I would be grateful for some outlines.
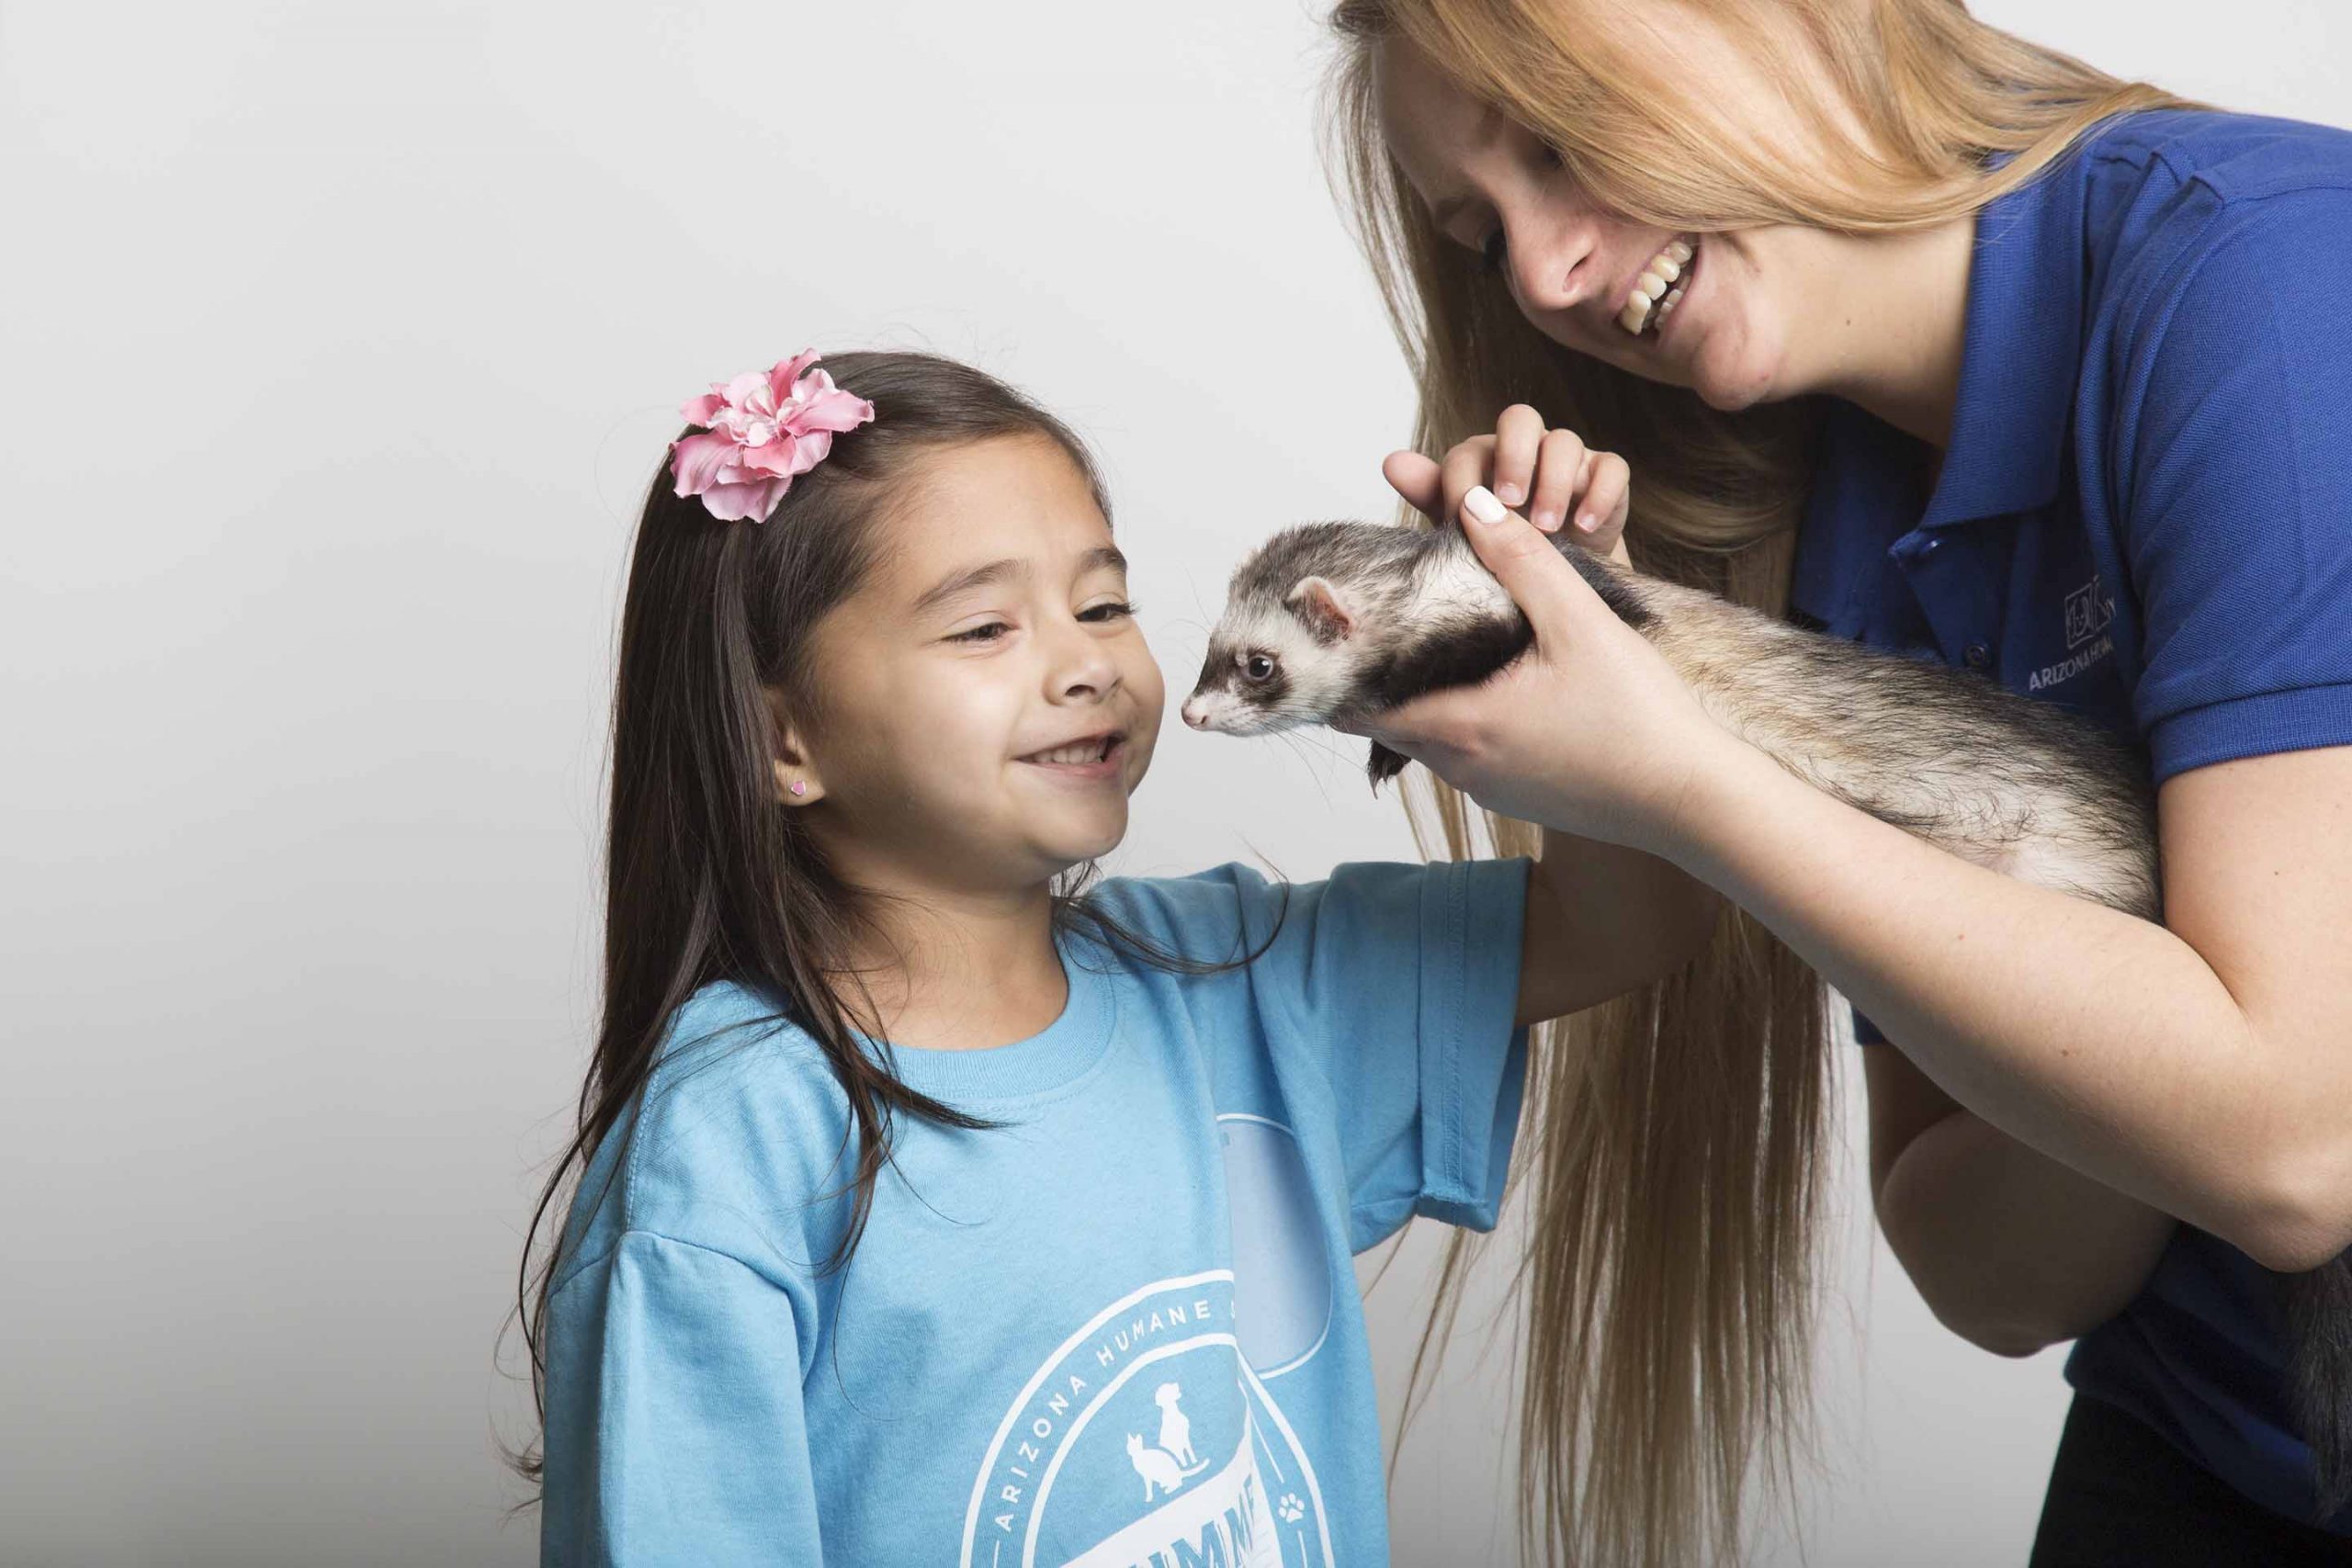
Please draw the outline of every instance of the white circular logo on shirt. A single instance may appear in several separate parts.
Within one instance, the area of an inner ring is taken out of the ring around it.
[[[975,1481],[962,1542],[962,1568],[1030,1568],[1057,1562],[1081,1568],[1131,1568],[1132,1563],[1222,1562],[1237,1568],[1330,1568],[1329,1526],[1318,1484],[1298,1440],[1247,1357],[1236,1325],[1234,1271],[1221,1269],[1154,1282],[1106,1306],[1053,1352],[1007,1408]]]

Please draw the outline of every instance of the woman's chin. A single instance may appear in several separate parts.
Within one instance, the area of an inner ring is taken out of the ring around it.
[[[1787,394],[1779,389],[1778,366],[1775,357],[1753,352],[1749,345],[1742,345],[1743,352],[1712,354],[1701,352],[1690,367],[1689,386],[1704,404],[1718,412],[1738,412]]]
[[[1712,408],[1731,413],[1791,397],[1806,389],[1790,363],[1789,344],[1777,315],[1770,311],[1724,311],[1723,319],[1693,323],[1712,329],[1692,344],[1688,367],[1693,390]]]

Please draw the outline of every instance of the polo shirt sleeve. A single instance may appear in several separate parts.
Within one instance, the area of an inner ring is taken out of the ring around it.
[[[2142,613],[2142,671],[2132,700],[2157,779],[2235,758],[2352,742],[2352,189],[2307,188],[2210,207],[2197,239],[2182,247],[2134,326],[2121,337],[2123,379],[2110,453],[2127,570]]]

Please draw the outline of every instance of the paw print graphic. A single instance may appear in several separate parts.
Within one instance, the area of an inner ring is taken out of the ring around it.
[[[1304,1517],[1305,1508],[1300,1499],[1295,1494],[1284,1493],[1278,1502],[1277,1512],[1283,1522],[1295,1524]]]

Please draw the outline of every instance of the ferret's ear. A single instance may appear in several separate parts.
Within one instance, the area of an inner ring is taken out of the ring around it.
[[[1317,575],[1300,581],[1290,592],[1286,602],[1300,617],[1318,643],[1329,645],[1350,637],[1358,625],[1355,613],[1334,584]]]

